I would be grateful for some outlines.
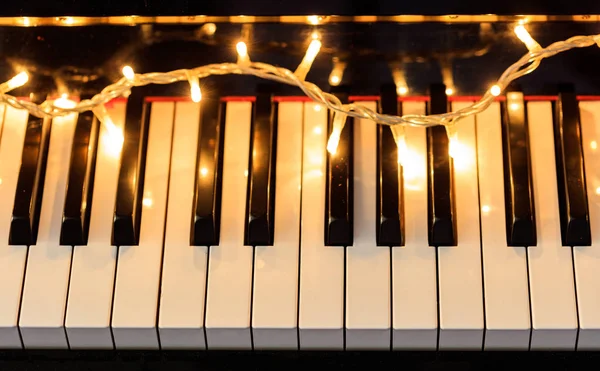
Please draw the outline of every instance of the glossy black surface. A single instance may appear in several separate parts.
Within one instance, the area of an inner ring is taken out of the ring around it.
[[[402,167],[398,162],[398,150],[390,126],[384,125],[378,125],[377,148],[377,197],[376,208],[377,222],[376,237],[378,246],[400,246],[404,245],[403,234],[403,209],[401,200],[403,196],[402,177]],[[382,87],[379,111],[384,114],[395,115],[400,114],[395,85],[386,85]]]
[[[91,111],[79,114],[75,131],[71,155],[66,195],[61,228],[60,245],[86,245],[87,241],[92,203],[92,197],[94,186],[94,179],[99,130],[99,123]],[[92,98],[85,96],[81,99],[87,99]]]
[[[195,246],[213,246],[219,244],[220,234],[220,217],[222,184],[224,127],[226,114],[225,103],[220,103],[219,97],[204,97],[201,103],[200,126],[194,201],[190,243]]]
[[[564,246],[591,246],[591,234],[584,162],[581,133],[581,126],[578,102],[572,85],[562,87],[557,100],[554,105],[554,126],[558,191],[562,242]]]
[[[449,154],[449,140],[445,127],[441,126],[426,128],[427,134],[427,163],[428,185],[428,240],[430,246],[457,246],[456,216],[454,193],[454,175],[452,159]],[[433,84],[430,89],[430,101],[427,107],[427,114],[438,114],[447,112],[448,108],[447,96],[445,92],[446,88],[443,84]]]
[[[333,155],[327,152],[326,179],[325,222],[325,246],[351,246],[353,242],[353,122],[353,118],[348,117],[341,133],[336,153]],[[343,103],[348,103],[348,94],[345,87],[332,91]],[[333,112],[329,111],[328,128],[328,136],[333,131]]]
[[[126,246],[137,245],[139,241],[143,187],[144,181],[148,135],[148,128],[150,116],[150,104],[145,102],[145,97],[147,92],[145,88],[134,88],[128,99],[126,109],[126,117],[124,127],[124,141],[121,154],[121,161],[118,179],[112,235],[112,245],[119,246]]]
[[[502,104],[502,119],[505,199],[506,224],[507,242],[508,246],[535,246],[537,242],[533,188],[529,147],[528,125],[526,111],[526,106],[519,91],[507,93],[507,101]]]
[[[9,245],[32,245],[36,244],[43,195],[51,129],[51,120],[40,118],[30,115],[28,119],[19,173],[16,190],[9,235]],[[33,101],[39,104],[45,100],[46,95],[42,93],[35,96]]]
[[[271,102],[271,95],[269,91],[273,87],[261,86],[253,107],[253,115],[251,127],[251,140],[250,145],[248,183],[246,202],[245,246],[272,246],[274,236],[276,160],[278,113],[277,104]]]

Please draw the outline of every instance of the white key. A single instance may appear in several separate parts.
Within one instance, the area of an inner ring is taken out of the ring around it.
[[[251,310],[252,282],[253,248],[244,244],[245,211],[250,137],[251,111],[253,105],[249,102],[229,102],[226,108],[224,147],[220,236],[219,246],[210,247],[209,257],[205,323],[208,349],[252,349],[250,314]]]
[[[72,254],[72,246],[60,246],[59,241],[73,139],[77,118],[76,113],[67,116],[55,118],[52,123],[49,145],[39,226],[36,244],[29,247],[19,323],[24,348],[69,348],[64,327],[64,323]]]
[[[324,349],[343,350],[344,346],[344,248],[324,246],[324,232],[326,157],[327,127],[327,110],[322,108],[316,112],[314,103],[306,103],[304,107],[303,173],[302,180],[302,220],[300,262],[299,332],[300,349]]]
[[[600,244],[598,240],[599,236],[596,232],[600,231],[600,154],[598,150],[598,143],[600,139],[600,101],[583,101],[579,103],[582,133],[582,139],[589,212],[592,235],[592,246],[586,247],[573,247],[573,253],[579,315],[579,335],[577,343],[577,350],[596,350],[600,348],[600,294],[600,281],[597,276],[600,269]]]
[[[403,166],[403,200],[405,228],[405,246],[392,248],[392,299],[393,321],[393,349],[414,349],[433,350],[437,349],[438,320],[436,270],[436,248],[428,246],[427,197],[427,158],[426,129],[417,127],[406,127],[406,141],[409,157]],[[422,102],[403,102],[402,114],[425,114],[425,104]]]
[[[552,107],[550,102],[527,102],[530,149],[532,168],[533,188],[536,222],[537,246],[528,247],[528,256],[532,321],[531,350],[550,349],[574,350],[575,346],[578,326],[575,298],[572,251],[570,247],[562,247],[559,214],[555,160]]]
[[[3,124],[0,148],[0,221],[0,263],[0,294],[1,301],[0,310],[0,348],[21,348],[22,344],[17,324],[21,299],[21,293],[27,253],[27,246],[12,246],[8,244],[9,234],[9,228],[14,202],[17,182],[20,168],[28,115],[27,110],[18,110],[7,106]]]
[[[160,284],[162,251],[163,243],[170,161],[174,103],[170,102],[153,102],[151,106],[145,174],[143,189],[143,201],[140,230],[139,246],[118,246],[118,253],[111,325],[116,348],[155,349],[159,348],[156,325],[157,320],[157,307]]]
[[[483,331],[484,327],[479,214],[476,142],[474,117],[463,118],[457,125],[458,141],[454,161],[454,185],[457,231],[457,247],[438,247],[438,274],[440,329],[438,349],[442,350],[453,349],[481,349],[483,344]],[[452,104],[454,111],[470,105],[469,101]]]
[[[377,126],[370,120],[356,118],[354,126],[354,245],[346,247],[346,349],[390,349],[391,344],[390,329],[391,318],[390,277],[390,247],[376,247],[376,217],[377,169]],[[375,102],[361,102],[361,104],[373,110],[377,109]]]
[[[114,124],[110,128],[105,125],[100,126],[92,200],[87,246],[74,246],[65,324],[70,349],[110,349],[114,347],[110,325],[117,248],[111,245],[112,225],[122,144],[122,131],[126,107],[125,102],[114,101],[106,107]]]
[[[522,247],[507,247],[506,240],[503,160],[500,103],[493,103],[485,111],[476,116],[479,181],[479,193],[481,208],[481,236],[482,244],[486,324],[485,349],[494,350],[501,349],[528,350],[530,333],[529,293],[527,272],[526,249]]]
[[[300,215],[300,196],[302,153],[302,127],[303,103],[287,102],[278,105],[278,127],[277,132],[278,140],[276,162],[275,221],[274,242],[273,246],[255,247],[255,258],[252,322],[254,349],[298,349],[297,335],[298,275]]]
[[[205,349],[204,314],[207,260],[207,246],[190,246],[190,231],[194,199],[199,132],[199,121],[201,104],[189,102],[178,102],[175,108],[175,122],[166,227],[159,320],[159,332],[162,349]]]

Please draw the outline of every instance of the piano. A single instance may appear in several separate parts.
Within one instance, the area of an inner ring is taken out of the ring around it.
[[[298,87],[238,74],[201,78],[201,101],[192,101],[188,81],[140,86],[107,102],[102,109],[45,119],[7,103],[0,103],[0,347],[4,351],[58,350],[229,351],[496,351],[583,351],[600,349],[600,124],[599,47],[593,46],[565,52],[543,61],[538,69],[503,88],[483,112],[460,119],[451,137],[443,126],[406,126],[404,148],[397,145],[390,126],[348,115],[335,151],[328,151],[328,138],[334,130],[334,111],[304,95]],[[386,115],[435,115],[460,110],[479,100],[507,67],[529,51],[512,30],[520,22],[542,46],[577,35],[599,34],[600,16],[592,15],[372,15],[367,7],[362,14],[289,15],[239,12],[234,15],[153,15],[138,13],[61,16],[13,12],[0,20],[2,39],[1,81],[26,69],[30,81],[9,93],[24,102],[59,102],[65,107],[90,98],[121,78],[125,64],[138,74],[236,61],[236,42],[245,41],[250,59],[295,70],[312,38],[323,44],[306,78],[345,104],[357,104]]]

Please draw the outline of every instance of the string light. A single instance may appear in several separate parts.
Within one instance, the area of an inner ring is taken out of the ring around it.
[[[535,41],[526,29],[523,24],[520,24],[515,27],[514,31],[517,36],[526,46],[529,50],[529,51],[533,52],[542,49],[540,45]]]
[[[122,72],[126,79],[130,81],[133,81],[135,77],[135,74],[131,66],[127,65],[122,68]]]
[[[494,96],[496,97],[500,95],[502,90],[499,85],[493,85],[490,89],[490,93]]]
[[[396,86],[396,91],[399,96],[403,96],[407,95],[409,90],[406,82],[404,70],[402,63],[394,63],[390,65],[390,67],[392,72],[392,76],[394,83]]]
[[[335,155],[336,153],[342,131],[345,125],[346,120],[347,116],[344,112],[334,112],[332,128],[332,132],[328,140],[327,146],[327,150],[331,155]]]
[[[242,41],[241,41],[236,44],[236,50],[238,55],[238,59],[237,64],[240,65],[247,65],[251,63],[249,57],[248,53],[248,49],[246,43]]]
[[[300,80],[304,80],[314,61],[320,50],[321,46],[321,42],[317,39],[313,39],[310,44],[303,59],[299,65],[294,73]]]
[[[335,57],[333,59],[333,67],[329,77],[329,84],[332,86],[339,86],[343,78],[344,71],[346,66],[346,63],[342,62],[339,58]]]
[[[187,78],[190,85],[190,92],[191,98],[193,102],[197,103],[201,101],[202,97],[201,89],[199,83],[199,79],[197,75],[194,75],[188,71],[186,71]]]
[[[29,78],[29,75],[24,71],[18,74],[6,82],[2,84],[0,84],[0,93],[2,93],[3,94],[20,87],[24,85],[28,82]]]
[[[24,71],[0,86],[0,103],[5,103],[16,109],[25,109],[33,116],[54,118],[76,112],[93,111],[103,124],[110,123],[114,126],[103,105],[115,98],[130,94],[132,87],[154,84],[167,84],[188,80],[188,73],[200,79],[213,75],[240,74],[251,75],[281,83],[298,86],[309,98],[326,108],[338,113],[335,117],[348,116],[366,119],[385,125],[407,125],[425,127],[454,124],[462,118],[483,112],[495,100],[491,88],[486,91],[479,101],[458,110],[442,114],[426,115],[411,114],[400,116],[382,114],[356,103],[344,104],[334,95],[323,91],[313,83],[301,79],[288,69],[264,63],[250,61],[246,44],[240,41],[236,46],[238,53],[238,63],[220,63],[201,66],[190,69],[181,69],[168,72],[154,72],[142,74],[135,74],[132,81],[126,78],[107,86],[98,94],[89,99],[82,100],[71,108],[60,108],[46,102],[39,104],[23,99],[18,99],[6,92],[25,84],[29,77]],[[534,71],[544,59],[574,48],[580,48],[599,45],[600,34],[595,35],[575,36],[565,40],[555,42],[545,48],[529,51],[505,70],[495,83],[501,90],[515,80]],[[342,80],[345,63],[334,59],[334,68],[330,77],[330,84],[333,76],[337,76],[334,80],[339,84]],[[525,33],[517,30],[526,30],[518,25],[515,29],[515,33],[523,37]],[[496,88],[493,93],[500,93]],[[334,137],[330,143],[336,142]],[[529,40],[526,36],[523,40]],[[527,41],[531,47],[531,41]]]

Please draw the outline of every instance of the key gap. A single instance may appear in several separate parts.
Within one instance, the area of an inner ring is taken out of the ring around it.
[[[114,305],[115,293],[117,277],[117,269],[119,261],[119,253],[120,247],[116,246],[114,250],[115,252],[115,259],[113,279],[113,284],[112,295],[110,315],[110,331],[113,344],[113,349],[116,349],[116,345],[112,323],[113,314],[114,310]]]
[[[577,323],[577,329],[576,334],[575,345],[574,350],[577,351],[578,349],[579,338],[581,327],[580,321],[579,306],[578,300],[577,281],[575,273],[575,260],[574,251],[575,247],[572,246],[570,247],[571,251],[571,258],[573,269],[573,276],[575,300],[575,304]]]
[[[162,350],[161,339],[159,331],[160,306],[162,291],[162,285],[164,261],[164,251],[167,229],[167,219],[169,204],[170,185],[172,165],[172,160],[174,137],[176,123],[175,120],[178,105],[175,103],[172,116],[172,124],[170,145],[169,162],[166,191],[166,204],[164,212],[163,232],[162,237],[159,278],[156,309],[155,322],[155,327],[159,351]],[[141,228],[140,230],[140,236],[141,234]]]
[[[527,278],[528,284],[529,309],[530,323],[529,345],[528,350],[531,351],[531,344],[533,332],[533,326],[532,307],[531,302],[532,304],[531,295],[531,283],[529,259],[529,247],[525,247],[526,251],[525,257],[526,257]]]
[[[297,300],[296,311],[297,309],[296,318],[297,346],[297,350],[301,349],[300,348],[300,329],[299,325],[300,311],[300,302],[301,270],[301,254],[302,242],[301,244],[302,236],[302,214],[303,208],[302,208],[304,169],[304,133],[305,111],[305,104],[303,104],[302,109],[301,132],[302,133],[301,140],[301,157],[302,161],[300,161],[300,179],[299,220],[300,222],[298,228],[299,228],[298,239],[298,260],[297,283]]]
[[[441,326],[440,305],[440,295],[439,272],[439,252],[438,247],[432,247],[435,249],[436,269],[436,289],[437,311],[437,336],[436,334],[437,339],[436,350],[439,351],[440,345]]]
[[[475,144],[475,157],[474,155],[476,173],[477,185],[478,193],[477,191],[478,201],[479,228],[480,252],[481,276],[482,299],[483,319],[483,324],[482,345],[481,350],[483,351],[485,348],[485,343],[487,332],[487,324],[485,292],[485,280],[484,263],[483,238],[482,233],[481,202],[480,182],[479,171],[478,142],[478,125],[477,114],[474,118]]]
[[[252,257],[251,282],[251,286],[250,309],[250,313],[249,324],[251,344],[251,348],[254,352],[254,332],[252,324],[253,320],[253,312],[254,292],[255,270],[256,250],[256,246],[252,246]]]
[[[29,259],[29,250],[30,246],[28,244],[26,248],[26,253],[24,265],[24,271],[21,284],[21,288],[19,304],[18,314],[16,323],[21,343],[23,349],[25,349],[24,344],[23,338],[20,325],[21,311],[23,299],[24,289],[24,285],[26,277],[28,261]]]
[[[204,303],[203,314],[204,312],[202,324],[203,328],[203,332],[205,343],[205,349],[208,350],[208,339],[206,331],[206,316],[207,304],[208,284],[209,272],[210,258],[211,250],[210,246],[207,246],[207,262],[205,279],[204,292]]]
[[[74,254],[74,246],[70,246],[71,250],[69,267],[68,282],[67,286],[66,297],[65,308],[63,312],[63,328],[68,349],[71,350],[71,348],[69,338],[67,333],[66,324],[66,317],[68,307],[69,299],[70,286],[71,282],[72,270]]]

